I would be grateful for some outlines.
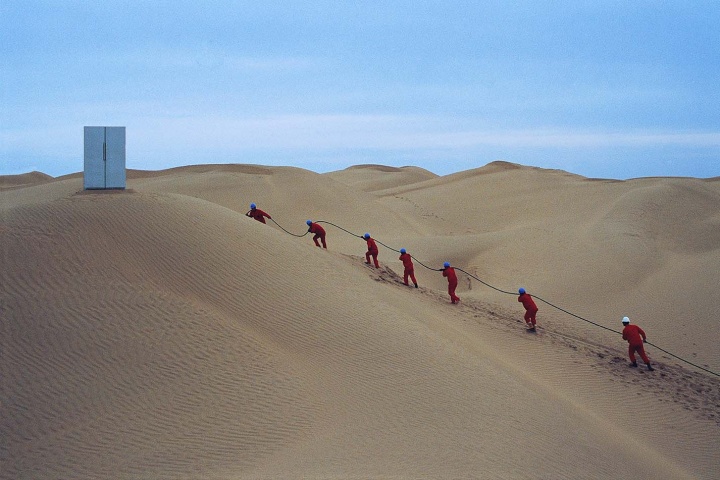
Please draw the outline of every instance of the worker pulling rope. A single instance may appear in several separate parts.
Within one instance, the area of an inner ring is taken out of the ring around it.
[[[622,335],[622,332],[613,329],[592,321],[554,304],[534,294],[533,297],[558,310],[571,316],[603,329]],[[676,359],[681,361],[707,373],[720,377],[720,374],[703,367],[670,352],[650,342],[644,342],[648,345],[652,346]],[[516,295],[516,293],[498,288],[484,281],[475,275],[468,272],[460,268],[456,267],[455,268],[484,285],[503,294]],[[363,235],[359,235],[331,222],[322,220],[318,220],[316,223],[322,223],[330,225],[351,235],[360,238],[364,238]],[[432,271],[444,271],[443,267],[439,269],[430,267],[416,258],[412,257],[416,262],[425,268]],[[274,220],[271,219],[277,226],[290,235],[297,237],[304,237],[308,232],[306,232],[302,235],[293,234],[281,226]],[[400,250],[389,246],[376,239],[377,243],[393,251],[400,253]]]

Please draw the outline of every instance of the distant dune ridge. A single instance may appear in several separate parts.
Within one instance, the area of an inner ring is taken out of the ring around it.
[[[627,344],[615,333],[584,322],[538,301],[538,334],[526,334],[518,297],[496,291],[461,273],[458,305],[449,304],[446,281],[437,270],[446,260],[499,289],[515,292],[518,287],[617,332],[624,314],[644,328],[652,342],[711,371],[720,372],[720,330],[715,299],[720,268],[720,181],[688,178],[646,178],[623,181],[589,179],[566,172],[495,162],[474,170],[441,177],[420,168],[361,165],[323,175],[297,168],[253,165],[196,165],[155,172],[129,170],[127,191],[82,192],[82,174],[54,179],[38,172],[0,179],[0,375],[0,478],[149,479],[207,478],[434,478],[713,479],[720,470],[720,379],[647,346],[657,371],[627,368]],[[364,265],[365,231],[393,249],[405,248],[415,257],[419,290],[402,285],[402,268],[397,252],[380,245],[380,270]],[[305,220],[326,221],[328,250],[314,247]],[[294,237],[271,222],[265,225],[244,216],[253,201]]]
[[[0,189],[33,185],[43,183],[54,179],[50,176],[43,173],[34,171],[29,173],[14,175],[0,175]]]

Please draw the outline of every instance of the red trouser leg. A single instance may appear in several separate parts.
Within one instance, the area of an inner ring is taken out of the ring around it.
[[[526,323],[531,323],[532,325],[536,325],[536,316],[537,310],[527,310],[524,317]]]
[[[630,361],[634,363],[636,361],[634,353],[637,352],[646,364],[651,363],[647,355],[644,350],[644,346],[641,344],[639,345],[629,345],[629,353]]]
[[[367,251],[366,254],[366,263],[370,264],[371,263],[370,258],[371,256],[373,258],[373,262],[376,268],[379,268],[379,264],[377,259],[378,253],[377,251]]]
[[[629,351],[628,349],[629,357],[629,358],[632,364],[636,362],[635,354],[634,354],[637,347],[632,345],[629,345]]]
[[[646,364],[650,363],[650,361],[644,350],[644,346],[642,344],[634,347],[635,349],[642,359]]]
[[[414,275],[414,269],[410,268],[409,270],[407,267],[404,271],[404,282],[407,286],[408,284],[408,277],[412,280],[414,284],[417,284],[417,281]]]
[[[455,291],[457,287],[457,282],[453,282],[448,284],[448,292],[451,298],[452,303],[454,303],[459,300],[461,300],[456,296]]]

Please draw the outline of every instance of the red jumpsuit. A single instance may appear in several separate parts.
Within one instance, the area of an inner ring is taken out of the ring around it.
[[[377,258],[379,251],[375,241],[370,236],[366,239],[368,250],[366,253],[366,263],[370,265],[370,257],[372,257],[374,261],[375,268],[380,268],[379,263]]]
[[[401,260],[404,266],[404,284],[408,286],[408,276],[411,279],[416,287],[418,286],[416,279],[414,275],[414,267],[411,255],[406,253],[400,255],[399,259]]]
[[[326,233],[324,229],[319,224],[312,222],[309,227],[308,232],[315,234],[313,238],[315,245],[319,247],[321,246],[317,239],[321,240],[323,248],[327,248],[325,238]]]
[[[522,302],[523,305],[526,310],[524,318],[528,326],[535,327],[536,323],[536,316],[538,309],[531,296],[527,293],[524,293],[518,296],[518,302]]]
[[[645,353],[643,343],[646,338],[646,334],[638,325],[629,324],[623,328],[622,339],[629,341],[629,356],[630,360],[633,364],[636,363],[635,352],[637,352],[646,364],[650,363],[649,359]]]
[[[246,216],[253,218],[258,221],[264,224],[266,223],[264,217],[271,219],[271,216],[262,210],[257,208],[253,209],[252,209],[248,212],[247,212]]]
[[[458,284],[458,280],[455,271],[453,267],[448,267],[443,270],[443,276],[448,278],[448,292],[451,299],[451,303],[455,304],[460,301],[460,298],[456,296],[455,291]]]

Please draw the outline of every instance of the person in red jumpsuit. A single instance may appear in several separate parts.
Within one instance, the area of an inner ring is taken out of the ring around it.
[[[308,232],[314,234],[313,240],[316,246],[320,247],[321,246],[318,240],[319,238],[322,243],[322,247],[327,248],[325,237],[326,233],[322,226],[307,219],[306,223],[309,227]]]
[[[624,327],[621,337],[629,342],[629,357],[631,362],[630,367],[637,367],[638,365],[635,357],[635,353],[638,353],[647,366],[648,370],[653,371],[654,369],[651,364],[649,359],[644,350],[644,343],[646,340],[646,334],[639,326],[630,324],[630,320],[627,316],[621,320]]]
[[[401,248],[400,251],[401,254],[399,258],[402,262],[404,266],[404,284],[409,287],[408,276],[413,282],[415,288],[418,288],[418,284],[414,274],[414,266],[411,255],[407,253],[405,248]]]
[[[524,288],[520,288],[519,293],[518,302],[522,303],[526,311],[524,317],[529,331],[535,331],[536,325],[536,315],[538,311],[538,308],[535,303],[531,296],[526,292]]]
[[[268,214],[262,210],[257,208],[255,203],[250,203],[250,211],[246,212],[246,216],[253,218],[258,221],[264,224],[266,223],[264,217],[271,219],[272,217]]]
[[[366,241],[368,250],[365,255],[367,264],[371,264],[370,257],[372,257],[374,261],[375,268],[380,268],[378,260],[378,256],[379,252],[377,245],[374,239],[370,235],[369,233],[365,233],[363,237]]]
[[[457,303],[461,300],[455,293],[458,284],[458,280],[454,268],[451,267],[449,262],[445,262],[444,267],[442,271],[444,277],[447,277],[448,281],[448,292],[450,296],[452,305]]]

